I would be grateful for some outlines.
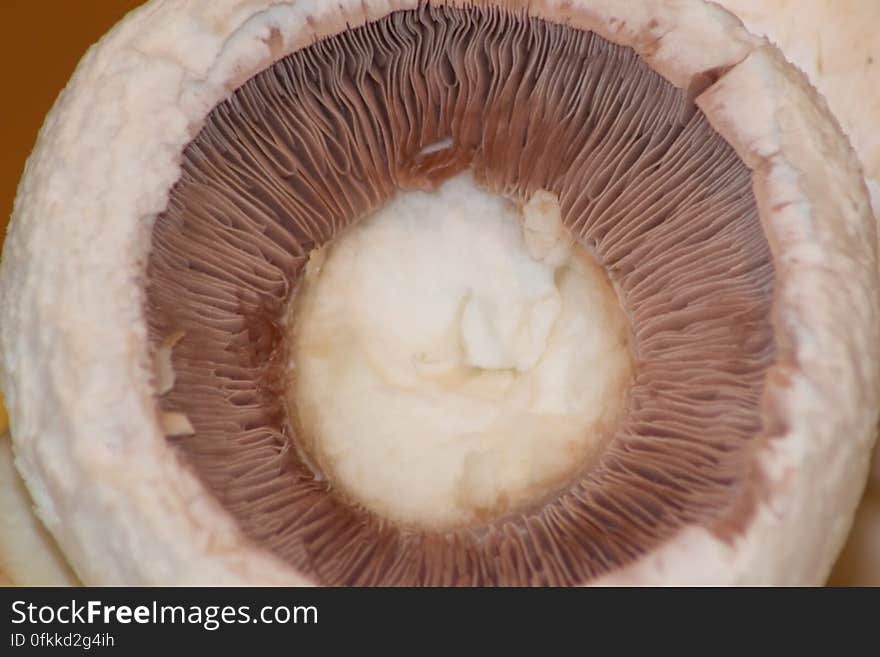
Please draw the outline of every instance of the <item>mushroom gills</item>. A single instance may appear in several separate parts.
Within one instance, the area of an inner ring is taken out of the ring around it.
[[[175,384],[158,402],[161,412],[184,414],[195,433],[168,439],[249,537],[318,583],[363,585],[444,584],[581,584],[634,560],[691,523],[731,537],[751,512],[749,446],[766,431],[761,390],[776,349],[770,318],[774,273],[752,193],[750,171],[693,104],[693,93],[672,87],[630,50],[589,33],[503,9],[424,5],[347,31],[290,54],[250,80],[214,109],[183,155],[181,176],[154,228],[148,269],[147,316],[154,350],[172,335],[184,334],[171,353]],[[333,243],[355,222],[385,207],[399,191],[432,190],[466,169],[482,189],[526,205],[542,189],[557,199],[564,230],[602,266],[619,299],[631,336],[632,382],[599,453],[544,500],[507,513],[440,529],[395,522],[351,499],[308,461],[308,437],[288,410],[295,322],[287,312],[314,253]]]

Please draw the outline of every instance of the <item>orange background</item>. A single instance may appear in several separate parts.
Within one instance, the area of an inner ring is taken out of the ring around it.
[[[4,86],[4,97],[0,106],[0,143],[2,147],[0,158],[0,230],[4,237],[18,182],[45,116],[86,50],[130,10],[140,4],[143,0],[0,0],[0,78]]]

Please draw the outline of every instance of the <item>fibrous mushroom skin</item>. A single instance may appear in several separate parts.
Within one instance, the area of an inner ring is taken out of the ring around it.
[[[159,431],[140,287],[154,218],[167,207],[168,191],[179,177],[176,160],[218,100],[269,62],[312,41],[408,5],[344,3],[341,8],[306,2],[275,7],[217,2],[151,6],[115,30],[84,62],[44,130],[23,184],[3,264],[2,292],[4,377],[20,464],[42,516],[83,578],[90,582],[304,582],[302,574],[243,538],[236,524],[199,481],[179,463]],[[773,440],[755,442],[750,461],[759,480],[745,487],[756,494],[754,510],[723,531],[692,526],[673,535],[619,576],[645,582],[811,582],[821,580],[846,530],[864,468],[858,463],[871,439],[869,425],[876,421],[877,363],[876,233],[867,216],[866,193],[843,140],[821,108],[813,112],[812,93],[730,17],[709,5],[656,2],[622,9],[618,3],[531,3],[530,13],[596,31],[600,37],[634,48],[648,64],[698,101],[711,125],[733,144],[751,172],[758,210],[777,273],[773,325],[780,358],[770,366],[764,395],[780,422],[771,425]],[[142,121],[123,123],[117,111],[102,110],[102,100],[123,97],[136,104]],[[767,103],[748,103],[745,117],[726,111],[753,85],[766,94]],[[829,180],[815,176],[808,162],[825,159],[844,164]],[[191,40],[170,37],[159,27],[180,16]],[[77,201],[60,213],[54,200],[64,190]],[[48,355],[24,367],[19,355],[36,352]],[[82,167],[62,167],[58,152],[81,163]],[[825,315],[852,318],[846,326],[832,325]],[[805,131],[789,120],[802,114],[810,117]],[[784,100],[796,106],[788,115],[774,111]],[[818,354],[837,348],[841,354],[823,361]],[[679,559],[688,566],[664,571],[664,566]],[[717,88],[709,105],[699,93]],[[849,285],[846,295],[837,292],[844,277]],[[89,85],[91,94],[76,93],[79,85]],[[71,397],[85,388],[88,392],[81,401]],[[115,135],[114,149],[102,148]]]

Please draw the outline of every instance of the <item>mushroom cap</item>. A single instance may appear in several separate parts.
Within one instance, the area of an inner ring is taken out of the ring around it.
[[[880,114],[880,41],[875,36],[876,26],[880,20],[880,4],[872,0],[851,0],[844,6],[833,0],[823,0],[807,3],[797,3],[793,0],[722,0],[721,4],[738,15],[752,32],[765,35],[780,48],[788,59],[803,71],[826,99],[833,113],[850,139],[863,166],[875,215],[880,221],[880,132],[875,128]],[[875,447],[871,485],[880,487],[880,449]],[[797,11],[798,21],[789,20],[792,11]]]
[[[231,517],[169,447],[159,422],[144,311],[144,277],[152,227],[180,173],[181,153],[214,106],[267,64],[316,40],[419,3],[409,0],[274,3],[270,0],[171,0],[150,3],[130,14],[87,53],[44,124],[19,188],[0,271],[0,376],[9,411],[17,465],[33,497],[37,511],[81,579],[88,584],[309,584],[300,573],[244,536]],[[772,318],[779,352],[767,375],[763,404],[767,427],[751,448],[750,512],[723,517],[712,527],[691,526],[629,565],[598,580],[599,584],[810,584],[823,582],[846,536],[865,480],[880,400],[880,309],[876,231],[861,170],[851,147],[815,89],[765,41],[749,35],[737,19],[718,6],[698,1],[539,0],[435,4],[500,4],[589,31],[633,50],[676,87],[694,90],[698,107],[750,168],[760,216],[777,275]]]

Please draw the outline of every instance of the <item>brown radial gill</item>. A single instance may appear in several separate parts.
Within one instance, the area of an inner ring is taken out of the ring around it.
[[[149,267],[148,320],[154,346],[183,331],[173,351],[174,387],[158,401],[162,411],[185,413],[196,433],[169,440],[249,537],[321,584],[552,584],[582,583],[637,558],[688,524],[718,525],[741,504],[749,477],[748,446],[762,433],[761,392],[775,349],[770,317],[774,270],[760,225],[748,170],[695,107],[690,93],[673,88],[631,51],[588,33],[499,9],[434,7],[425,5],[323,40],[284,58],[247,82],[214,110],[183,156],[182,175],[154,229]],[[284,313],[310,252],[405,188],[427,188],[467,166],[488,189],[523,199],[542,188],[558,194],[566,224],[611,275],[632,325],[636,371],[624,417],[599,460],[545,504],[471,527],[441,533],[403,529],[350,503],[310,469],[297,448],[298,436],[284,409],[281,368],[285,355]],[[422,149],[441,141],[450,147],[426,155]]]

